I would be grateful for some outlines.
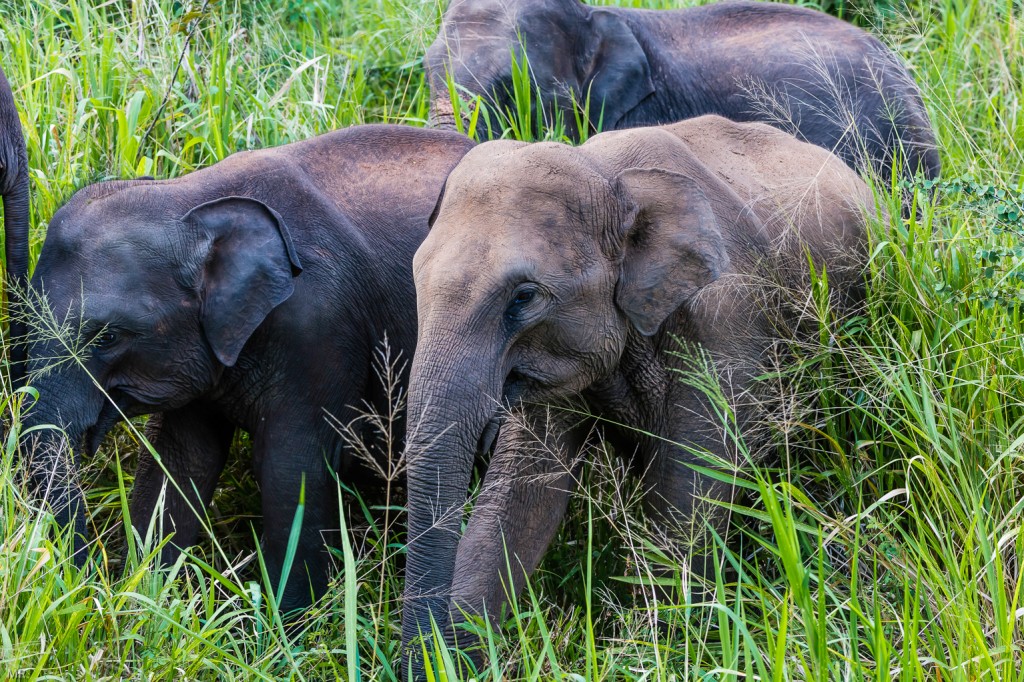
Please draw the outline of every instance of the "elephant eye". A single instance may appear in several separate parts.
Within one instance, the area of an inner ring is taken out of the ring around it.
[[[118,339],[116,332],[107,329],[96,336],[93,341],[93,346],[100,350],[108,349],[116,343]]]
[[[516,289],[513,294],[506,310],[506,315],[511,318],[518,316],[520,312],[536,298],[538,291],[536,287],[531,285],[523,285]]]
[[[536,293],[534,290],[524,290],[516,293],[511,302],[512,305],[524,305],[532,301]]]

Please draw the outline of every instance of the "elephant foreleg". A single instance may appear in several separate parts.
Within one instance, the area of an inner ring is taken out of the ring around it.
[[[331,466],[336,466],[328,449],[332,441],[330,428],[325,424],[312,424],[293,413],[289,415],[277,415],[258,436],[255,452],[262,495],[263,531],[261,545],[273,593],[282,595],[279,606],[285,614],[307,606],[326,591],[329,577],[330,561],[327,532],[335,533],[338,526],[338,489],[331,472]],[[282,575],[293,533],[297,533],[294,561],[287,576]],[[302,509],[301,523],[295,524],[301,502]]]
[[[130,509],[133,527],[144,538],[151,523],[156,523],[157,533],[173,534],[173,538],[161,551],[161,560],[165,563],[174,562],[181,550],[195,544],[201,525],[201,517],[210,503],[219,477],[226,461],[235,429],[206,405],[192,404],[183,408],[153,416],[147,425],[146,437],[160,457],[159,463],[146,448],[141,453],[131,497]],[[154,515],[162,493],[164,497],[161,517],[155,520]]]
[[[679,419],[676,431],[666,439],[650,443],[643,473],[645,507],[669,554],[688,567],[691,576],[713,582],[718,557],[712,546],[711,528],[721,536],[728,525],[728,512],[720,505],[734,500],[736,487],[725,479],[736,473],[737,449],[734,439],[734,427],[727,428],[713,409],[707,396],[695,389],[688,389],[686,395],[676,401]],[[697,595],[705,593],[700,585],[690,582],[691,592]],[[713,469],[719,477],[707,475],[699,469]]]
[[[451,600],[452,622],[459,623],[468,615],[487,615],[495,620],[510,598],[514,599],[536,567],[560,526],[571,492],[576,488],[580,464],[578,455],[588,433],[579,415],[562,409],[532,406],[512,412],[502,427],[482,488],[457,552]],[[465,640],[465,636],[456,629],[457,638]]]

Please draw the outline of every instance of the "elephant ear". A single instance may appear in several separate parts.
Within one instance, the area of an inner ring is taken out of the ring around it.
[[[290,297],[294,290],[293,279],[302,270],[286,225],[278,213],[260,201],[242,197],[226,197],[200,205],[184,216],[183,221],[197,230],[199,242],[206,245],[205,259],[200,274],[202,305],[201,320],[205,336],[216,356],[226,366],[233,366],[247,340],[273,309]]]
[[[700,289],[715,281],[729,267],[729,258],[713,207],[699,183],[690,177],[662,169],[630,169],[619,174],[614,181],[615,188],[625,208],[626,216],[619,237],[622,248],[621,268],[616,291],[616,304],[644,336],[652,336],[669,316],[698,293]]]
[[[624,116],[655,90],[647,57],[629,26],[619,17],[608,10],[595,9],[588,15],[589,29],[583,32],[587,36],[577,57],[577,72],[580,76],[583,99],[589,95],[591,117],[595,124],[600,120],[604,130],[612,130]]]
[[[446,178],[441,187],[437,201],[428,219],[428,229],[432,229],[439,215],[446,191],[447,187],[447,180]]]

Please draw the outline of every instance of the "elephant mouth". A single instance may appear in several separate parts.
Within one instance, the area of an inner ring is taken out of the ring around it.
[[[121,406],[124,401],[117,391],[112,391],[108,400],[106,400],[95,423],[84,432],[84,444],[87,454],[91,456],[97,452],[105,437],[113,427],[123,419],[123,411]]]
[[[544,392],[545,384],[538,378],[519,369],[513,369],[507,376],[503,390],[502,403],[484,426],[478,441],[477,448],[478,455],[485,455],[491,452],[508,414],[510,407],[518,404],[527,396],[533,397]]]
[[[505,418],[504,410],[499,410],[487,423],[484,428],[479,439],[477,447],[479,457],[491,453]]]
[[[503,397],[506,405],[514,405],[529,395],[532,395],[543,390],[544,383],[536,376],[524,370],[517,368],[510,371],[506,378],[503,389]]]
[[[573,385],[554,375],[540,373],[535,369],[516,368],[509,372],[506,378],[503,389],[504,405],[516,405],[522,401],[535,402],[542,402],[558,398],[568,393],[578,390]]]

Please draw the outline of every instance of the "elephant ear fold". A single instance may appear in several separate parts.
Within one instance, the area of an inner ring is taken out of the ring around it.
[[[446,191],[447,183],[447,178],[442,184],[437,201],[428,219],[428,229],[432,229],[439,215]]]
[[[619,279],[616,289],[616,304],[643,335],[652,336],[670,316],[706,286],[716,280],[729,267],[729,258],[713,207],[699,183],[690,177],[662,169],[630,169],[619,174],[613,182],[626,216],[619,234],[622,258]]]
[[[595,127],[600,121],[604,130],[612,130],[624,116],[655,90],[647,57],[629,26],[619,17],[605,9],[595,9],[588,16],[589,30],[584,30],[585,39],[577,57],[577,67],[584,100],[589,96],[589,107],[590,117]]]
[[[270,207],[256,200],[242,197],[226,197],[200,205],[184,216],[183,221],[197,232],[197,242],[203,244],[204,260],[199,272],[199,284],[202,300],[201,321],[206,338],[219,361],[229,367],[234,365],[245,343],[272,310],[290,297],[294,289],[293,280],[302,270],[288,230],[281,216]]]

